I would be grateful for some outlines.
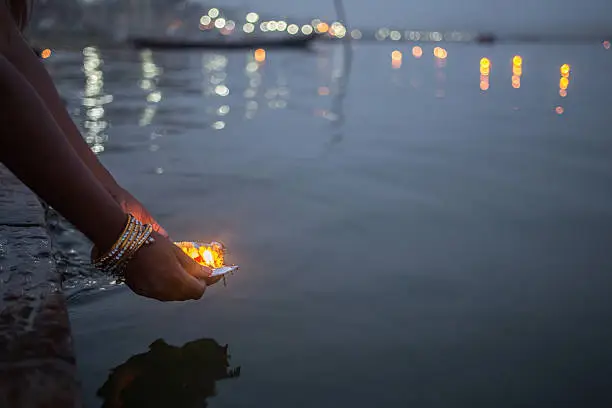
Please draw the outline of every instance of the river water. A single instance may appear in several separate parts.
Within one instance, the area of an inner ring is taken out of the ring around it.
[[[121,183],[143,201],[176,240],[222,240],[229,249],[229,261],[241,265],[241,271],[209,289],[201,301],[164,304],[134,296],[126,287],[111,284],[84,266],[88,244],[60,221],[57,228],[60,257],[71,274],[66,284],[79,366],[87,406],[109,405],[122,392],[132,398],[126,406],[297,407],[481,407],[605,407],[612,403],[608,390],[612,383],[612,274],[612,140],[610,135],[612,96],[612,52],[599,44],[506,44],[489,47],[470,44],[442,44],[448,54],[444,60],[433,57],[433,44],[422,44],[423,57],[412,56],[412,44],[355,44],[350,51],[339,45],[318,45],[309,51],[268,51],[264,62],[256,62],[251,52],[155,52],[91,47],[56,52],[45,62],[89,143]],[[227,378],[225,355],[217,345],[229,345],[231,367],[241,366],[240,375]],[[513,56],[522,56],[521,83],[512,82]],[[560,89],[562,64],[570,65],[567,90]],[[481,78],[482,57],[490,60],[489,77]],[[402,52],[401,64],[391,60],[395,49]]]

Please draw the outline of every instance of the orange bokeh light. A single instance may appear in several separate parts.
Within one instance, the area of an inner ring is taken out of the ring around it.
[[[520,77],[515,75],[515,76],[512,77],[512,84],[513,88],[517,89],[520,88],[521,84],[521,82]]]
[[[522,67],[520,66],[513,66],[513,75],[520,76],[522,75]]]
[[[44,59],[46,59],[50,57],[52,53],[52,52],[49,48],[45,49],[41,52],[41,57]]]
[[[555,108],[555,112],[559,115],[563,114],[564,112],[564,108],[562,106],[558,106]]]
[[[489,59],[485,57],[480,60],[480,64],[481,68],[490,68],[491,64],[490,60]]]
[[[522,57],[519,55],[517,55],[513,57],[513,65],[518,67],[522,66]]]
[[[434,56],[440,59],[446,59],[448,54],[446,50],[444,48],[440,47],[435,47],[434,50]]]
[[[568,78],[566,77],[562,77],[560,80],[559,86],[561,90],[565,90],[568,88],[569,82]]]
[[[394,50],[391,55],[392,60],[395,61],[401,61],[403,57],[403,53],[398,50]]]
[[[563,64],[560,69],[560,72],[563,77],[565,77],[569,76],[570,72],[570,65],[566,64]]]
[[[480,89],[484,91],[488,90],[489,88],[489,82],[485,80],[486,81],[480,81]]]
[[[421,47],[419,46],[414,46],[412,49],[412,54],[416,59],[421,58],[422,54],[423,56],[423,51]]]
[[[328,24],[324,22],[320,22],[316,27],[316,28],[319,33],[324,33],[328,32],[330,28]]]
[[[266,60],[266,52],[265,50],[260,48],[261,49],[257,49],[254,53],[254,59],[258,62],[262,62]]]

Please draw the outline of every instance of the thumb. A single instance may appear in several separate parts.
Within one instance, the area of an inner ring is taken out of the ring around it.
[[[178,260],[181,265],[189,275],[195,278],[200,279],[205,279],[209,278],[213,271],[208,267],[199,264],[186,255],[181,248],[175,246],[174,250]]]

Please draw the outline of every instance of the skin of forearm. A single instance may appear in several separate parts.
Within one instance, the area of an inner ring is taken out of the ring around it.
[[[16,27],[8,27],[10,34],[3,50],[4,55],[32,86],[46,105],[50,113],[66,138],[84,163],[101,183],[108,189],[117,188],[117,183],[110,173],[100,162],[97,156],[91,151],[66,109],[49,74],[43,65],[26,42]]]
[[[68,141],[34,88],[7,59],[0,55],[0,121],[3,125],[0,138],[0,160],[23,182],[45,201],[71,222],[102,250],[110,248],[118,237],[126,221],[126,215],[84,163]]]

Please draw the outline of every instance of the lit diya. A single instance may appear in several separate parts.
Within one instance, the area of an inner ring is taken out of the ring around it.
[[[219,277],[223,276],[240,268],[235,265],[228,266],[224,264],[224,259],[226,250],[223,244],[216,242],[207,243],[189,242],[175,242],[174,244],[183,250],[183,252],[199,264],[211,268],[212,272],[209,278]]]

